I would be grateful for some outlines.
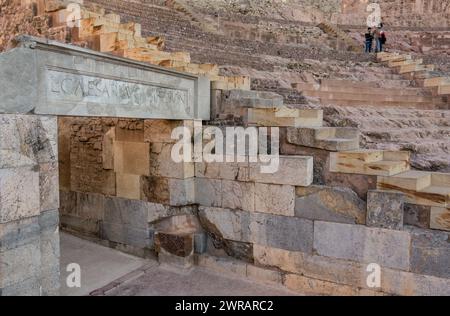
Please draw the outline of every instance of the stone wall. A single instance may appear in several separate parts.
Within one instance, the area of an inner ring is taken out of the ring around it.
[[[0,270],[0,295],[53,295],[58,293],[59,285],[59,224],[58,212],[59,204],[58,183],[57,128],[56,117],[51,117],[28,115],[13,115],[1,114],[0,119]]]

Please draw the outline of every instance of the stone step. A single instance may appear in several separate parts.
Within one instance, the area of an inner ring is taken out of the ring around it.
[[[423,84],[424,87],[436,87],[446,82],[450,82],[450,79],[447,77],[435,77],[431,78],[428,78],[424,79]]]
[[[377,188],[385,190],[393,190],[405,193],[408,203],[422,205],[440,207],[450,207],[450,174],[446,173],[437,173],[412,170],[390,177],[379,176],[377,180]]]
[[[354,101],[368,101],[400,103],[433,103],[439,100],[435,100],[435,98],[425,96],[411,95],[393,95],[385,94],[381,93],[377,95],[370,94],[356,93],[352,93],[329,91],[309,91],[307,90],[302,92],[305,96],[321,98],[319,99],[324,100],[331,100]]]
[[[301,146],[316,148],[332,151],[346,151],[359,149],[359,130],[355,128],[320,127],[318,128],[299,128],[291,127],[287,129],[287,140],[289,143]]]
[[[410,55],[395,53],[387,53],[383,52],[377,54],[377,60],[380,62],[399,61],[410,60],[412,57]]]
[[[397,174],[409,170],[410,152],[401,151],[364,150],[363,150],[359,150],[355,151],[348,151],[331,153],[330,160],[330,171],[335,172],[371,175],[381,175],[388,176]]]
[[[376,86],[376,82],[373,82],[372,88],[365,88],[361,89],[360,87],[352,85],[352,82],[346,82],[344,81],[341,86],[332,85],[330,86],[324,83],[322,84],[298,83],[293,84],[292,87],[300,91],[314,91],[333,92],[354,94],[361,95],[367,95],[371,96],[375,95],[394,96],[417,96],[430,95],[432,94],[424,89],[412,88],[380,88]]]
[[[275,108],[248,108],[245,123],[252,126],[286,127],[321,127],[323,124],[323,110],[307,109],[289,109],[283,108],[279,109]]]
[[[283,106],[284,100],[282,96],[278,94],[271,92],[248,90],[230,90],[222,92],[222,102],[225,107],[242,108],[267,108],[271,109]]]
[[[419,65],[423,63],[423,59],[414,60],[410,59],[406,59],[404,60],[398,61],[396,60],[392,61],[392,60],[387,62],[387,66],[391,68],[400,67],[410,65]]]
[[[449,95],[450,93],[450,83],[446,84],[445,84],[438,86],[438,92],[437,90],[438,95]]]
[[[432,110],[445,105],[445,103],[440,103],[436,104],[419,102],[421,103],[407,102],[400,102],[382,101],[378,101],[374,99],[374,100],[359,101],[357,100],[321,100],[322,105],[328,105],[348,107],[359,107],[363,106],[384,107],[402,107],[420,109],[428,110]]]

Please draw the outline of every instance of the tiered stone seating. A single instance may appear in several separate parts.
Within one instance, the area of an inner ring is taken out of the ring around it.
[[[380,175],[391,176],[406,171],[410,169],[410,153],[405,151],[394,151],[372,150],[367,150],[364,149],[360,150],[339,152],[335,153],[331,153],[330,160],[330,170],[333,172],[337,172],[370,175]]]
[[[303,93],[304,96],[318,98],[323,105],[354,106],[371,106],[394,107],[406,107],[428,109],[445,106],[446,104],[441,97],[433,97],[429,90],[409,87],[409,88],[400,87],[396,88],[381,88],[377,86],[377,82],[359,82],[347,80],[321,80],[319,84],[301,83],[292,84],[293,88]]]
[[[334,26],[326,22],[322,22],[317,25],[323,32],[324,32],[337,40],[342,42],[346,49],[350,51],[359,52],[362,50],[362,46],[359,44],[336,26]],[[337,43],[335,48],[339,49],[339,43]]]
[[[388,62],[388,67],[392,68],[400,74],[407,76],[411,79],[416,80],[422,87],[431,88],[434,95],[442,96],[450,94],[450,78],[434,72],[434,65],[423,65],[423,59],[413,60],[410,55],[395,53],[390,53],[385,52],[377,54],[378,62]]]
[[[72,13],[67,7],[66,3],[61,2],[56,6],[50,8],[46,7],[41,10],[50,16],[51,29],[64,29],[73,44],[81,45],[95,50],[160,66],[174,68],[179,71],[187,72],[207,77],[212,81],[215,88],[226,89],[250,89],[250,78],[243,76],[220,76],[218,66],[213,64],[199,64],[191,63],[191,58],[189,52],[175,52],[163,51],[165,44],[164,37],[158,36],[142,37],[142,29],[141,24],[132,22],[122,24],[119,14],[105,14],[105,10],[93,6],[94,10],[82,6],[80,16],[75,19],[70,19]],[[68,36],[60,36],[64,39]]]

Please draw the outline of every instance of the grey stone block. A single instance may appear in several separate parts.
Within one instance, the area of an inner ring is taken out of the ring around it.
[[[113,223],[107,222],[102,222],[101,227],[101,238],[106,240],[111,241],[118,243],[129,245],[141,248],[150,248],[154,246],[150,237],[150,228],[145,229],[143,228],[136,228],[131,226],[125,225],[121,225]]]
[[[0,223],[0,253],[9,250],[17,248],[21,246],[26,245],[39,240],[40,238],[40,230],[39,221],[38,217],[33,217],[7,223]]]
[[[345,259],[365,263],[376,263],[383,267],[398,269],[408,271],[410,267],[410,252],[411,238],[408,232],[388,230],[377,228],[372,228],[364,226],[316,221],[314,224],[314,248],[319,255],[341,259]]]
[[[28,279],[5,287],[0,287],[0,296],[40,296],[41,292],[41,284],[40,279],[36,277],[33,277]]]
[[[61,293],[59,291],[61,286],[60,281],[60,272],[59,261],[56,266],[48,267],[41,271],[40,281],[41,291],[41,296],[57,296]]]
[[[125,199],[113,197],[106,197],[105,202],[105,208],[104,221],[110,223],[122,226],[128,226],[134,228],[140,229],[144,229],[144,230],[148,228],[148,221],[149,203],[142,201]]]
[[[60,220],[61,218],[61,227],[66,230],[70,231],[74,231],[88,236],[92,236],[100,238],[101,232],[101,221],[94,219],[87,219],[72,215],[61,215]]]
[[[372,190],[368,192],[367,203],[367,217],[366,222],[367,226],[398,230],[403,229],[404,205],[404,201],[405,199],[404,194],[390,191]]]
[[[366,203],[358,197],[356,193],[350,189],[338,187],[330,187],[314,185],[307,187],[299,187],[296,189],[295,212],[295,216],[307,219],[352,224],[365,224],[366,214]]]
[[[406,227],[411,234],[412,243],[411,250],[411,271],[420,274],[428,275],[450,279],[450,233],[446,232],[427,230],[411,227]]]
[[[242,242],[250,242],[250,213],[242,211],[218,208],[204,207],[199,207],[198,213],[200,222],[202,226],[208,233],[213,234],[215,239],[224,239]]]
[[[273,247],[288,250],[305,252],[306,253],[311,253],[313,244],[313,222],[309,220],[292,217],[281,216],[258,213],[251,214],[250,233],[250,240],[254,243],[261,245]]]
[[[404,224],[414,226],[421,228],[430,228],[430,218],[431,206],[424,206],[405,203],[404,206]]]
[[[218,180],[203,178],[195,178],[195,195],[196,203],[202,206],[221,207],[222,203],[222,181]]]

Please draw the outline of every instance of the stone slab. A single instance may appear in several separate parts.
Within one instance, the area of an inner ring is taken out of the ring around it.
[[[404,206],[404,196],[402,193],[389,191],[376,190],[368,191],[367,202],[367,218],[366,222],[367,226],[383,228],[395,230],[403,230]]]
[[[288,216],[294,216],[295,212],[295,187],[288,185],[282,185],[266,184],[256,183],[255,188],[255,210],[258,212],[274,214]]]
[[[0,56],[0,68],[2,73],[9,74],[0,78],[2,104],[0,106],[0,113],[28,113],[33,111],[38,114],[85,116],[106,116],[135,118],[182,119],[202,119],[209,120],[210,104],[210,81],[205,77],[201,77],[123,58],[52,41],[24,36],[17,38],[19,46]]]
[[[314,221],[314,248],[319,255],[365,263],[376,263],[383,267],[391,268],[408,271],[410,267],[410,252],[411,238],[409,232],[388,230],[379,228],[371,228],[366,226]]]

